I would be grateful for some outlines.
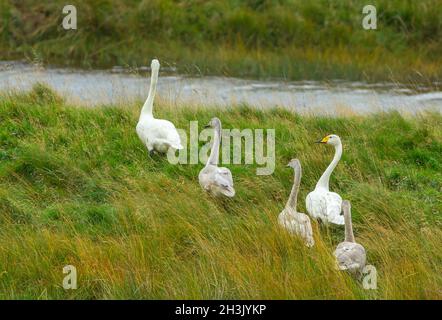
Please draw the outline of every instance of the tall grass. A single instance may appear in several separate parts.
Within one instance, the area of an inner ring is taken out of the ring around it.
[[[367,31],[362,28],[362,9],[368,2],[361,0],[336,1],[268,0],[229,1],[169,0],[130,1],[114,0],[87,1],[81,0],[69,2],[77,7],[78,19],[78,30],[64,30],[61,25],[63,17],[62,11],[65,1],[59,0],[43,3],[30,0],[20,1],[0,0],[0,59],[25,58],[34,61],[89,67],[106,67],[114,65],[133,66],[148,65],[152,57],[161,57],[162,62],[177,67],[180,72],[245,76],[274,77],[293,79],[325,79],[336,78],[373,80],[416,81],[437,80],[442,74],[441,64],[442,36],[442,2],[435,0],[412,1],[392,0],[376,0],[369,2],[377,7],[378,29]]]
[[[435,112],[408,118],[395,112],[370,115],[330,118],[318,116],[302,116],[279,109],[260,111],[245,107],[232,107],[226,110],[211,110],[189,106],[177,109],[162,105],[156,106],[156,115],[172,120],[179,128],[187,128],[191,119],[204,124],[213,116],[221,117],[224,128],[276,128],[276,170],[272,176],[255,176],[255,165],[230,165],[234,178],[237,195],[231,200],[216,200],[204,193],[198,185],[197,174],[203,165],[170,165],[164,157],[149,157],[134,131],[140,105],[90,109],[65,105],[63,100],[46,88],[38,86],[29,94],[0,96],[0,270],[0,298],[39,299],[179,298],[342,299],[442,299],[441,262],[442,117]],[[298,157],[302,162],[304,174],[301,185],[299,210],[305,212],[305,196],[312,188],[332,157],[332,149],[312,144],[316,139],[330,132],[340,134],[344,144],[344,157],[333,174],[331,187],[353,203],[354,227],[357,239],[368,251],[368,262],[378,270],[378,290],[365,290],[349,276],[334,270],[332,251],[343,238],[342,228],[328,229],[313,223],[316,246],[309,250],[296,238],[291,237],[276,225],[277,215],[283,208],[292,183],[292,171],[284,167],[292,157]],[[68,264],[76,266],[79,278],[77,290],[64,290],[62,267]]]

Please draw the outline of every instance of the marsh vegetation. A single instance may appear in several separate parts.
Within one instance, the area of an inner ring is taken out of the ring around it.
[[[0,244],[0,298],[41,299],[69,298],[86,299],[124,298],[293,299],[441,299],[442,187],[442,116],[438,113],[426,113],[407,118],[396,112],[360,116],[352,115],[335,117],[303,116],[281,109],[258,110],[245,106],[233,106],[223,111],[187,105],[180,109],[160,104],[156,110],[158,115],[174,122],[177,127],[187,128],[189,121],[199,119],[203,125],[214,116],[222,117],[224,128],[276,128],[276,170],[272,176],[255,176],[255,165],[229,165],[235,180],[236,197],[228,200],[216,200],[204,193],[196,179],[203,165],[171,165],[164,157],[150,157],[134,131],[141,103],[90,109],[66,104],[60,96],[39,84],[29,93],[0,95]],[[340,134],[344,145],[344,155],[331,180],[333,189],[352,202],[353,226],[359,242],[366,248],[368,262],[378,270],[378,290],[365,290],[349,276],[334,269],[333,250],[343,238],[343,229],[327,229],[313,222],[316,247],[310,248],[281,230],[277,222],[293,183],[293,173],[286,165],[292,157],[298,157],[303,164],[303,177],[299,197],[298,209],[305,212],[304,200],[329,162],[333,151],[320,148],[312,142],[330,132]],[[68,264],[75,265],[78,271],[78,290],[62,289],[62,267]]]
[[[26,57],[27,60],[68,66],[95,67],[108,67],[116,65],[135,67],[148,65],[153,57],[160,58],[163,66],[169,65],[186,74],[210,74],[262,78],[274,77],[295,80],[317,79],[380,80],[419,83],[435,81],[442,76],[442,2],[437,0],[410,1],[396,0],[377,0],[369,2],[377,8],[378,30],[363,30],[361,23],[363,18],[362,9],[367,3],[362,0],[339,1],[265,0],[219,0],[209,1],[187,0],[175,1],[171,0],[127,1],[120,0],[76,1],[78,16],[78,29],[65,31],[61,25],[65,1],[57,0],[48,2],[0,0],[0,59],[14,59]]]

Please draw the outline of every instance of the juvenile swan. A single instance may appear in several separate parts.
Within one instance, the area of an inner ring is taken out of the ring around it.
[[[344,210],[345,226],[345,241],[340,243],[337,247],[334,253],[337,261],[338,266],[340,270],[345,270],[349,272],[354,275],[359,276],[364,268],[366,261],[366,254],[365,250],[363,246],[355,242],[352,226],[351,210],[351,206],[349,201],[345,200],[342,204],[343,212]]]
[[[341,158],[342,152],[342,144],[339,136],[331,134],[316,143],[328,144],[335,147],[335,153],[334,158],[320,178],[316,185],[315,189],[306,196],[306,205],[308,213],[314,218],[319,219],[326,224],[330,223],[340,225],[344,225],[344,218],[341,214],[342,208],[341,209],[342,199],[339,194],[329,191],[329,182],[331,174]]]
[[[300,236],[308,247],[312,247],[314,244],[313,234],[310,219],[307,215],[303,213],[297,212],[296,208],[297,206],[297,197],[299,189],[302,173],[301,165],[299,159],[292,159],[287,166],[294,169],[294,182],[289,198],[283,211],[279,215],[278,220],[280,225],[286,229],[291,233]]]
[[[136,131],[139,137],[148,150],[151,156],[154,152],[165,153],[171,148],[176,149],[183,149],[181,144],[180,137],[173,123],[169,121],[161,119],[155,119],[152,113],[154,97],[155,97],[159,69],[160,65],[158,60],[154,59],[151,63],[151,68],[152,72],[151,77],[151,82],[148,97],[143,106],[138,123],[136,127]]]
[[[233,181],[231,172],[228,168],[218,167],[219,148],[221,136],[221,121],[216,117],[211,119],[211,120],[206,127],[211,127],[215,129],[210,156],[206,165],[199,173],[199,183],[204,190],[216,196],[223,196],[232,197],[235,195],[235,191],[233,187]]]

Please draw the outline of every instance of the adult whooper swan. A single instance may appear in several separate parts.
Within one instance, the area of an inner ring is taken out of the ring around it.
[[[347,271],[353,275],[360,276],[362,271],[365,266],[366,262],[366,254],[365,250],[363,246],[355,242],[352,226],[351,209],[351,205],[349,201],[345,200],[342,204],[342,208],[344,212],[345,226],[345,240],[338,245],[334,253],[339,269]]]
[[[204,127],[208,128],[209,127],[214,128],[214,137],[213,137],[210,155],[206,165],[200,172],[198,177],[201,188],[215,196],[220,196],[233,197],[235,194],[232,175],[229,169],[224,167],[218,167],[219,149],[221,137],[221,121],[215,117]]]
[[[161,153],[166,153],[170,148],[177,149],[183,149],[181,144],[180,137],[173,123],[167,120],[159,119],[155,119],[152,112],[153,110],[153,103],[155,95],[160,65],[158,60],[154,59],[151,63],[151,82],[148,96],[142,108],[138,123],[136,127],[136,131],[139,137],[148,150],[151,156],[154,152]]]
[[[278,220],[280,225],[286,229],[291,233],[300,236],[308,247],[312,247],[314,243],[313,235],[310,218],[304,213],[297,212],[297,199],[302,173],[301,165],[299,159],[292,159],[287,166],[294,169],[294,182],[289,198],[283,211],[279,215]]]
[[[342,155],[342,146],[341,139],[336,135],[332,134],[325,137],[316,143],[326,144],[334,146],[335,150],[334,158],[320,178],[316,185],[315,189],[306,196],[306,205],[308,213],[315,219],[320,219],[323,223],[328,224],[330,223],[340,225],[344,225],[344,218],[341,214],[342,210],[341,206],[342,204],[342,199],[339,194],[329,191],[329,182],[331,174],[338,163]]]

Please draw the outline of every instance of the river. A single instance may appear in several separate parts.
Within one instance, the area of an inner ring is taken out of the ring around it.
[[[265,108],[279,106],[302,113],[325,114],[333,114],[340,111],[358,113],[366,113],[392,109],[415,114],[424,110],[431,110],[442,112],[442,83],[436,83],[430,88],[416,86],[411,87],[395,83],[375,83],[353,82],[338,80],[324,82],[312,81],[254,80],[224,77],[203,76],[199,77],[178,75],[161,70],[158,86],[158,98],[177,107],[188,104],[222,107],[243,104],[258,108]],[[143,100],[147,97],[150,79],[148,67],[133,71],[120,67],[115,67],[109,70],[98,70],[88,71],[75,69],[43,67],[20,62],[2,61],[0,65],[0,91],[17,91],[28,90],[37,82],[46,83],[66,98],[68,103],[91,106],[126,103]]]

